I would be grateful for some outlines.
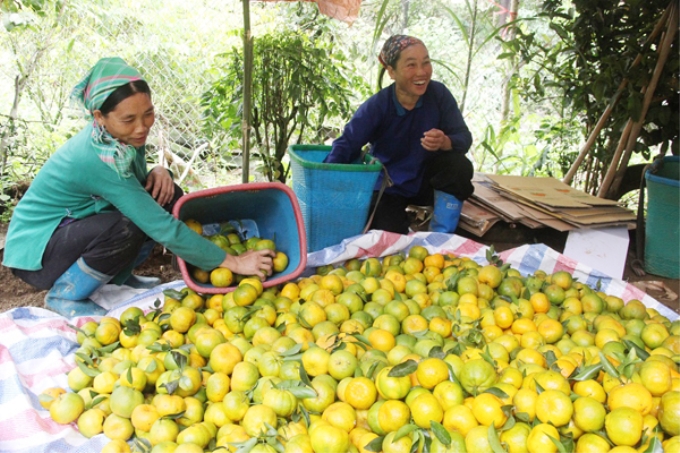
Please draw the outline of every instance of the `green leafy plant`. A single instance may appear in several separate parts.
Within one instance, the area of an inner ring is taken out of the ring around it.
[[[303,142],[318,143],[324,140],[325,124],[335,118],[348,119],[350,115],[350,88],[355,83],[362,83],[349,74],[342,53],[329,41],[300,32],[285,31],[254,38],[253,86],[252,101],[252,123],[254,150],[262,161],[263,173],[270,181],[277,180],[285,182],[289,169],[282,166],[282,160],[290,144]],[[240,137],[242,133],[238,119],[242,111],[244,59],[242,49],[235,48],[219,57],[222,75],[203,96],[202,102],[207,122],[218,125],[235,137]]]

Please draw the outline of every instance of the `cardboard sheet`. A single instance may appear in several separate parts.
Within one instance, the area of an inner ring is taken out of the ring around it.
[[[502,189],[511,192],[518,196],[547,206],[562,207],[568,207],[611,206],[619,205],[616,201],[596,197],[571,187],[554,178],[540,177],[527,177],[504,175],[494,175],[490,174],[486,176],[495,183]]]

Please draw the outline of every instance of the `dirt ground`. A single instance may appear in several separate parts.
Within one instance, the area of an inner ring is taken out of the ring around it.
[[[493,244],[497,252],[520,246],[524,243],[544,243],[560,253],[563,249],[566,236],[549,229],[528,232],[515,229],[511,230],[505,228],[496,231],[492,230],[482,239],[474,237],[469,238],[488,245]],[[33,306],[42,307],[46,291],[39,291],[17,278],[5,266],[0,266],[0,312],[22,306]],[[629,251],[629,258],[625,268],[623,280],[636,284],[653,297],[680,314],[680,307],[679,300],[668,298],[674,294],[680,294],[680,280],[668,279],[649,274],[639,277],[632,270],[630,262],[634,256],[635,245],[632,239]],[[151,256],[135,273],[140,275],[160,277],[164,283],[183,279],[181,273],[172,267],[172,255],[164,250],[161,246],[157,245]],[[3,239],[7,224],[0,224],[0,235]],[[0,261],[3,255],[3,249],[0,253]],[[654,288],[667,288],[660,290]],[[2,244],[4,249],[4,238]]]

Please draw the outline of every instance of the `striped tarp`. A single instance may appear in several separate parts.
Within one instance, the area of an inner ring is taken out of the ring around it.
[[[73,452],[86,453],[99,451],[108,441],[103,434],[89,440],[79,434],[75,424],[65,426],[52,422],[48,412],[39,405],[38,396],[44,389],[55,386],[67,388],[66,374],[74,365],[74,352],[78,346],[75,335],[69,324],[79,326],[94,318],[84,317],[69,320],[44,309],[31,307],[14,309],[0,314],[0,452],[45,453]],[[417,233],[407,236],[371,230],[366,234],[347,239],[342,244],[309,254],[306,274],[312,273],[317,266],[340,263],[351,258],[379,257],[407,251],[413,245],[422,245],[432,252],[449,253],[470,257],[480,264],[486,264],[486,246],[458,236],[439,233]],[[526,276],[540,269],[548,273],[564,270],[571,272],[577,280],[627,300],[638,299],[670,319],[677,319],[678,315],[634,286],[608,276],[572,260],[541,244],[521,246],[498,255]],[[179,281],[163,285],[133,297],[108,313],[117,318],[129,305],[149,309],[157,298],[162,300],[162,290],[168,288],[180,289],[185,285]]]

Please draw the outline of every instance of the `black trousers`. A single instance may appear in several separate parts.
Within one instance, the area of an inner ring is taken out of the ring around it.
[[[434,204],[434,189],[453,195],[462,201],[470,197],[474,190],[471,180],[474,174],[474,170],[472,164],[463,153],[455,152],[437,152],[434,158],[429,161],[419,193],[414,197],[409,198],[385,193],[381,197],[369,228],[383,230],[407,235],[409,231],[409,219],[405,209],[410,205],[427,206]],[[369,213],[373,211],[377,198],[378,192],[376,191],[373,196]]]
[[[42,259],[42,269],[34,271],[12,269],[13,274],[32,286],[43,290],[51,288],[56,280],[74,263],[81,257],[89,267],[106,275],[114,276],[133,264],[143,244],[148,238],[146,234],[128,218],[118,211],[112,211],[95,215],[68,223],[57,228],[48,243]],[[176,202],[183,194],[182,189],[175,184],[175,194],[171,202],[163,208],[170,213]]]

